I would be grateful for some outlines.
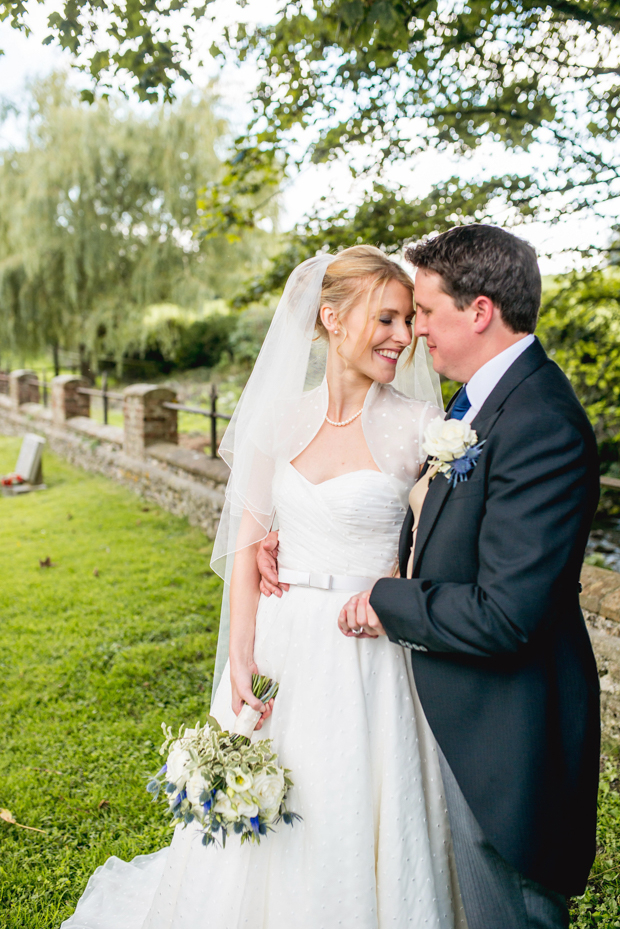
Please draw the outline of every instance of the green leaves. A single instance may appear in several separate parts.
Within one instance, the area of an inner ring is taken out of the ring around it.
[[[90,75],[96,86],[109,89],[113,84],[143,100],[159,101],[174,99],[173,84],[179,77],[188,79],[189,75],[183,63],[193,50],[194,23],[203,18],[210,0],[203,3],[187,3],[182,0],[126,0],[121,4],[107,0],[65,0],[60,11],[53,11],[48,17],[49,34],[44,44],[56,43],[80,59],[76,66]],[[8,19],[14,27],[28,32],[27,15],[30,5],[24,0],[4,0],[0,5],[0,19]],[[174,34],[169,24],[174,16],[175,25]]]
[[[255,119],[246,136],[238,140],[229,164],[226,203],[217,183],[211,188],[205,228],[213,235],[217,227],[229,232],[252,225],[252,211],[235,210],[254,152],[266,163],[270,151],[282,171],[293,175],[305,166],[337,159],[356,165],[352,172],[370,179],[376,190],[386,186],[391,165],[406,158],[413,165],[418,153],[431,150],[465,157],[490,139],[510,151],[528,150],[539,140],[556,149],[557,160],[538,161],[532,179],[524,179],[532,196],[524,196],[523,188],[498,174],[494,193],[518,216],[532,216],[544,208],[547,221],[564,212],[587,213],[620,188],[620,159],[602,143],[616,139],[620,106],[620,71],[618,64],[620,5],[616,0],[597,6],[586,2],[536,3],[531,0],[470,0],[467,5],[405,0],[311,0],[309,4],[289,3],[274,24],[231,30],[226,36],[228,54],[241,60],[251,57],[258,63],[262,78],[255,94]],[[479,198],[491,199],[489,178],[468,184],[477,193],[463,202],[455,223],[480,217]],[[370,228],[365,239],[390,248],[392,222]],[[322,211],[330,239],[333,226],[343,227],[343,215]],[[438,228],[432,212],[426,224],[416,224],[421,235]],[[313,236],[315,216],[298,232],[306,242]],[[368,213],[366,199],[358,204],[360,228]],[[237,163],[235,153],[244,151],[244,158]],[[355,206],[346,215],[351,221]]]
[[[620,435],[618,424],[620,420],[620,273],[613,267],[605,270],[564,276],[545,291],[538,333],[546,349],[568,376],[594,427],[605,464],[607,459],[617,460]]]

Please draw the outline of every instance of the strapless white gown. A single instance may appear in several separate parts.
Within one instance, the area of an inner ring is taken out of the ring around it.
[[[255,658],[260,671],[281,682],[273,713],[257,737],[271,737],[282,764],[291,769],[295,784],[288,806],[304,818],[292,827],[281,825],[258,846],[240,845],[235,837],[224,849],[203,847],[197,829],[177,827],[170,847],[127,863],[113,857],[94,873],[74,915],[63,923],[63,929],[374,929],[453,929],[464,926],[436,749],[412,683],[407,652],[386,640],[344,638],[337,628],[337,615],[351,593],[294,587],[281,598],[261,598],[257,616]],[[377,578],[392,572],[404,512],[395,485],[385,473],[362,470],[313,486],[289,463],[276,476],[275,496],[279,524],[281,565],[290,569]],[[225,728],[233,723],[228,667],[217,691],[212,711]]]

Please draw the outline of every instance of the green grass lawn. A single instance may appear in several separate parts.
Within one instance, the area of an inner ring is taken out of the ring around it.
[[[170,840],[160,807],[152,805],[145,790],[146,776],[160,768],[161,721],[176,725],[203,717],[208,707],[219,610],[220,584],[208,567],[209,544],[199,531],[104,478],[86,474],[47,454],[44,460],[45,492],[0,500],[0,807],[9,809],[19,823],[45,830],[43,835],[0,822],[0,929],[55,929],[70,914],[92,871],[112,854],[125,859],[156,850]],[[620,929],[620,785],[616,748],[610,745],[601,790],[599,853],[586,895],[573,902],[573,926],[582,929]],[[20,441],[0,436],[0,474],[13,469]],[[49,556],[55,567],[41,568],[38,563]]]
[[[126,859],[155,850],[168,842],[170,834],[160,808],[152,804],[145,790],[146,776],[160,768],[161,723],[193,722],[207,712],[219,614],[220,582],[209,570],[209,543],[200,532],[104,478],[86,474],[47,454],[43,462],[48,491],[0,500],[0,807],[8,808],[19,823],[46,830],[44,835],[0,823],[0,926],[4,929],[56,927],[70,914],[92,871],[112,854]],[[13,469],[20,442],[0,436],[0,474]],[[38,562],[49,556],[55,567],[41,568]]]

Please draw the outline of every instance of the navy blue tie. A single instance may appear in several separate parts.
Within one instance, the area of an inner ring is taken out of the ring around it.
[[[465,386],[463,386],[457,395],[448,415],[448,419],[455,419],[462,420],[465,415],[472,405],[468,397]]]

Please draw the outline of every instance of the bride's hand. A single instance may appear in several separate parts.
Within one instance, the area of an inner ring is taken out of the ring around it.
[[[279,537],[277,532],[271,531],[259,545],[256,559],[258,570],[260,574],[260,592],[268,598],[273,593],[278,597],[282,597],[282,591],[288,591],[290,585],[278,582],[278,565],[277,561]]]
[[[260,673],[254,661],[235,660],[231,655],[230,671],[232,695],[232,710],[238,716],[245,702],[255,710],[261,712],[261,717],[255,728],[256,731],[260,730],[265,720],[271,715],[273,708],[273,699],[267,704],[262,703],[252,692],[252,675]]]

